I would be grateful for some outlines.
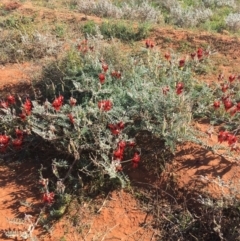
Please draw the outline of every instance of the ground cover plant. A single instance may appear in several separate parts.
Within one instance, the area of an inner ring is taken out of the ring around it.
[[[27,213],[24,219],[9,219],[10,224],[26,226],[24,231],[5,230],[2,235],[8,238],[19,238],[37,240],[36,229],[40,225],[50,232],[54,220],[59,219],[66,213],[73,199],[78,196],[79,205],[83,205],[87,198],[97,198],[99,194],[104,193],[106,199],[111,190],[126,189],[136,195],[149,215],[154,216],[150,226],[155,230],[153,236],[157,240],[238,240],[239,234],[238,222],[239,218],[239,191],[236,183],[226,182],[220,178],[214,181],[202,176],[204,182],[213,182],[222,188],[221,196],[217,198],[208,193],[193,192],[189,189],[178,189],[172,173],[166,183],[158,188],[151,184],[145,182],[147,189],[134,184],[131,179],[132,173],[139,173],[144,169],[144,176],[150,175],[156,180],[164,171],[176,154],[178,147],[188,143],[195,143],[204,152],[208,152],[235,163],[239,162],[239,124],[240,109],[239,74],[236,69],[226,76],[220,72],[213,83],[205,83],[198,77],[208,74],[206,70],[214,57],[215,51],[209,46],[200,45],[184,49],[184,53],[179,53],[170,48],[161,50],[154,38],[149,36],[155,29],[148,27],[160,20],[159,16],[149,23],[128,24],[129,16],[119,15],[111,15],[113,10],[118,14],[122,8],[130,8],[137,4],[136,16],[145,8],[152,14],[163,7],[163,16],[167,16],[168,10],[172,14],[168,19],[171,23],[183,25],[191,8],[197,23],[190,21],[196,26],[212,16],[210,13],[215,7],[236,9],[237,1],[226,4],[216,1],[202,1],[203,12],[198,19],[193,8],[201,6],[193,2],[176,2],[175,9],[168,9],[168,5],[151,2],[141,2],[128,4],[105,1],[103,6],[92,2],[88,2],[91,6],[85,14],[97,14],[102,7],[107,11],[103,17],[122,18],[118,22],[108,19],[98,23],[91,21],[85,22],[80,26],[75,25],[69,30],[66,24],[59,20],[51,30],[51,34],[36,32],[29,21],[24,18],[11,17],[4,21],[2,26],[7,29],[7,36],[12,33],[19,37],[19,42],[15,42],[11,52],[5,52],[6,57],[1,63],[7,63],[10,55],[14,62],[44,57],[48,54],[55,57],[45,64],[41,77],[31,82],[31,89],[17,94],[11,89],[1,92],[0,111],[0,154],[4,161],[15,158],[19,161],[32,157],[38,164],[40,202],[36,205],[20,201],[21,205],[31,208],[36,216],[34,220]],[[196,123],[205,121],[209,125],[206,131],[198,130]],[[84,11],[84,5],[73,4],[78,11]],[[148,144],[155,144],[147,157]],[[81,33],[72,38],[76,26]],[[217,137],[217,143],[211,144],[213,136]],[[178,7],[182,9],[179,16],[171,17],[179,12]],[[4,11],[16,10],[5,6]],[[18,57],[19,52],[24,53],[24,58]],[[142,21],[149,20],[149,16],[145,17]]]

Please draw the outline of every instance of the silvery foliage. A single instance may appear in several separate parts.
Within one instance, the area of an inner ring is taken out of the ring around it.
[[[191,6],[185,9],[180,6],[178,3],[176,4],[170,8],[170,12],[172,23],[182,27],[192,27],[196,26],[200,23],[205,21],[210,18],[213,14],[213,12],[208,8],[198,7],[200,8],[195,8]]]
[[[55,54],[60,50],[58,49],[62,46],[63,42],[59,41],[56,37],[56,36],[49,34],[43,34],[37,31],[35,31],[31,37],[28,33],[22,34],[21,33],[21,38],[22,44],[26,46],[30,46],[34,45],[36,49],[49,55]]]
[[[124,3],[122,8],[123,14],[124,12],[123,18],[128,19],[146,21],[156,23],[160,20],[161,16],[160,10],[157,10],[150,5],[147,1],[142,3],[142,4],[136,6],[132,0],[131,4]]]
[[[232,30],[235,30],[236,31],[240,29],[240,13],[231,13],[225,18],[225,22],[228,28]]]
[[[226,181],[222,179],[219,175],[216,179],[212,179],[205,176],[200,175],[199,180],[203,182],[201,183],[208,184],[213,184],[217,187],[219,188],[219,192],[220,198],[218,198],[217,202],[214,202],[212,196],[211,198],[211,193],[209,193],[210,195],[206,198],[205,198],[200,195],[198,201],[202,204],[213,207],[219,207],[221,208],[230,206],[228,205],[233,205],[237,203],[239,198],[240,190],[240,181],[231,179]]]
[[[133,0],[127,3],[123,3],[121,7],[119,7],[115,5],[109,0],[103,0],[99,1],[91,0],[83,0],[85,1],[80,1],[78,5],[78,10],[83,13],[88,14],[95,14],[96,16],[103,17],[107,17],[119,19],[123,19],[136,20],[147,21],[155,23],[159,21],[161,18],[161,11],[154,8],[146,1],[140,4],[136,4]]]
[[[214,6],[219,7],[228,6],[233,8],[237,7],[236,6],[235,0],[202,0],[205,6],[208,7]]]

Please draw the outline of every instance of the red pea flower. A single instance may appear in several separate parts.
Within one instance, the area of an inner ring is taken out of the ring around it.
[[[120,131],[120,130],[117,125],[112,124],[108,124],[109,129],[110,129],[112,134],[115,135],[119,135]]]
[[[124,151],[124,150],[126,146],[126,142],[125,141],[121,141],[118,143],[118,147],[122,150]]]
[[[123,122],[121,121],[118,123],[117,124],[118,128],[121,130],[123,130],[125,126]]]
[[[220,106],[220,101],[216,100],[216,102],[215,100],[213,105],[215,109],[218,109]]]
[[[48,193],[44,193],[43,196],[43,202],[48,204],[52,204],[54,202],[54,198],[55,194],[52,192]]]
[[[145,42],[146,48],[153,48],[155,44],[154,43],[154,42],[149,39],[148,38]]]
[[[228,145],[230,146],[236,143],[237,141],[237,137],[236,136],[232,134],[228,134],[227,141],[228,141]]]
[[[167,94],[169,91],[170,90],[168,86],[166,86],[162,88],[162,91],[164,95],[168,95]]]
[[[108,69],[108,65],[105,63],[103,63],[102,66],[103,71],[106,73]]]
[[[15,149],[20,149],[22,147],[23,141],[22,139],[17,139],[19,138],[15,139],[12,141],[12,143]]]
[[[23,112],[19,114],[19,116],[23,122],[24,121],[26,120],[26,115],[24,111]]]
[[[53,108],[57,111],[59,111],[63,104],[64,97],[61,95],[57,98],[55,98],[52,104]]]
[[[3,153],[5,152],[8,146],[10,139],[10,137],[4,134],[5,135],[0,135],[0,152]]]
[[[176,92],[178,95],[182,93],[183,92],[184,84],[182,82],[178,82],[180,83],[177,83],[176,88]]]
[[[71,114],[66,115],[68,116],[71,123],[74,124],[74,122],[73,115]]]
[[[197,52],[197,56],[199,60],[202,59],[203,55],[203,49],[202,48],[198,48]]]
[[[0,135],[0,145],[8,145],[9,141],[10,141],[10,137],[5,134],[4,135]]]
[[[167,52],[167,54],[166,52],[164,56],[166,59],[167,60],[169,61],[171,58],[171,57],[170,53]]]
[[[111,76],[116,78],[119,79],[121,78],[121,74],[120,71],[112,71],[111,74]]]
[[[122,160],[123,158],[123,148],[122,150],[119,146],[118,149],[114,151],[113,156],[114,156],[114,160],[119,159],[117,160]]]
[[[23,105],[23,109],[26,115],[30,115],[33,107],[33,105],[31,101],[32,100],[30,100],[27,98]]]
[[[218,142],[223,143],[221,142],[227,141],[229,133],[226,131],[220,131],[218,135]]]
[[[129,141],[128,144],[129,147],[132,148],[136,146],[136,143],[133,141]]]
[[[222,92],[224,92],[224,93],[228,90],[229,86],[227,84],[223,84],[222,87]]]
[[[105,81],[105,74],[103,73],[101,73],[98,75],[100,83],[103,84]]]
[[[21,131],[18,127],[15,129],[15,133],[17,137],[17,139],[23,139],[23,134],[24,134],[22,130]]]
[[[180,68],[184,67],[185,63],[185,59],[181,59],[179,62],[179,66]]]
[[[233,103],[230,99],[226,99],[226,101],[225,99],[223,103],[224,105],[226,111],[227,111],[231,108],[232,108],[234,104]]]
[[[69,103],[71,106],[75,106],[77,101],[75,98],[71,97],[70,98]]]
[[[15,102],[15,97],[11,95],[10,94],[7,98],[8,103],[11,104],[15,104],[16,100]]]
[[[101,100],[103,101],[99,101],[98,104],[98,108],[101,110],[106,112],[112,109],[112,102],[109,100]]]
[[[232,74],[229,76],[229,81],[230,83],[234,81],[236,77],[236,75]]]
[[[132,159],[133,167],[134,168],[138,167],[138,165],[140,161],[140,156],[137,152],[135,153],[134,154],[134,155]]]

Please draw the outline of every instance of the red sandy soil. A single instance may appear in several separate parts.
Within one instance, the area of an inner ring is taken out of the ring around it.
[[[123,191],[115,191],[108,195],[97,214],[93,214],[89,210],[89,202],[75,209],[75,215],[79,214],[81,221],[87,228],[81,233],[72,225],[69,216],[65,217],[54,225],[54,229],[51,235],[42,236],[38,236],[39,240],[50,241],[57,241],[64,236],[66,241],[74,241],[78,240],[92,241],[111,240],[132,241],[136,240],[149,241],[153,240],[154,233],[149,224],[152,218],[147,216],[145,212],[139,208],[139,204],[131,194]],[[188,188],[210,193],[214,196],[221,196],[221,191],[217,185],[203,180],[203,176],[207,177],[211,180],[216,180],[218,176],[224,180],[236,182],[240,179],[240,168],[238,163],[233,159],[229,160],[205,150],[194,144],[187,143],[179,148],[172,164],[168,166],[156,183],[160,183],[167,180],[171,174],[173,175],[180,188]],[[157,44],[157,48],[161,49],[163,52],[178,48],[181,41],[186,41],[196,48],[202,44],[208,44],[214,46],[213,52],[217,52],[211,57],[215,62],[219,64],[218,69],[223,72],[226,76],[230,73],[240,74],[240,44],[239,39],[228,35],[212,34],[205,32],[197,32],[166,27],[159,27],[154,32],[151,37]],[[26,199],[30,202],[38,203],[40,199],[33,194],[38,192],[36,185],[38,177],[33,177],[37,171],[33,168],[33,172],[23,166],[7,167],[3,164],[0,168],[0,229],[4,230],[9,228],[9,224],[5,218],[23,217],[23,213],[30,211],[26,208],[19,207],[19,199]],[[25,63],[21,64],[11,64],[0,67],[0,88],[22,82],[28,83],[32,78],[34,72],[40,71],[41,66],[37,66],[31,63]],[[34,7],[30,2],[23,3],[16,11],[20,11],[23,14],[31,14],[38,12],[40,17],[44,17],[52,16],[56,18],[76,19],[81,22],[86,16],[82,14],[57,11],[40,7]],[[217,81],[217,76],[210,74],[200,78],[207,82]],[[209,141],[209,146],[217,143],[216,133]],[[209,125],[198,125],[201,130],[206,131]],[[102,21],[98,18],[88,16],[87,18],[96,21]],[[166,38],[171,39],[170,43],[164,42]],[[10,1],[2,1],[2,3],[7,3]],[[0,240],[7,240],[1,237]]]

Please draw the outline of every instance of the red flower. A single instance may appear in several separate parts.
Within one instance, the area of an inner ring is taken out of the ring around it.
[[[226,92],[228,90],[229,86],[227,84],[223,84],[222,87],[222,92]]]
[[[24,134],[22,130],[21,131],[18,127],[15,129],[15,133],[18,139],[23,139],[23,134]]]
[[[10,137],[4,134],[5,135],[0,135],[0,152],[3,153],[5,152],[8,146],[10,139]]]
[[[30,115],[33,107],[33,105],[31,101],[30,99],[29,101],[28,97],[23,105],[23,109],[26,115]]]
[[[185,59],[181,59],[179,62],[179,67],[184,67],[185,63]]]
[[[52,192],[48,193],[44,193],[43,196],[43,202],[45,203],[52,204],[54,202],[54,198],[55,194]]]
[[[75,106],[77,101],[75,98],[71,97],[70,98],[69,103],[71,106]]]
[[[58,100],[59,98],[59,100],[63,105],[64,97],[62,95],[59,95]]]
[[[74,124],[74,122],[73,115],[71,114],[66,115],[68,116],[71,123]]]
[[[62,106],[64,98],[64,97],[60,95],[58,98],[55,98],[52,104],[53,108],[57,111],[59,111]]]
[[[112,134],[117,135],[121,132],[121,130],[125,129],[124,128],[124,124],[121,120],[119,123],[115,124],[108,124],[109,129],[111,130]]]
[[[135,147],[136,143],[134,141],[130,141],[129,143],[128,141],[128,146],[132,148]]]
[[[121,74],[120,71],[112,71],[111,74],[111,76],[116,78],[119,79],[121,78]]]
[[[26,115],[24,111],[20,114],[19,115],[19,116],[23,122],[26,118]]]
[[[177,83],[176,88],[176,92],[178,95],[182,93],[183,92],[184,84],[182,82],[178,82],[180,83]]]
[[[182,82],[178,82],[180,83],[177,83],[176,88],[179,89],[183,89],[184,88],[184,84]]]
[[[170,53],[165,53],[164,58],[165,56],[166,60],[168,60],[169,61],[171,57]]]
[[[114,135],[119,135],[120,134],[120,130],[116,128],[112,129],[111,128],[111,133]]]
[[[181,89],[177,89],[176,91],[177,95],[179,95],[184,91]]]
[[[228,145],[230,146],[236,143],[237,141],[237,137],[236,136],[232,134],[228,134],[227,141],[228,141]]]
[[[15,97],[11,95],[10,94],[7,98],[8,103],[11,104],[15,104],[16,100],[15,102]]]
[[[146,48],[153,48],[155,44],[154,43],[154,42],[148,39],[145,41]]]
[[[15,149],[20,149],[23,143],[23,140],[21,139],[16,139],[12,141],[12,143]]]
[[[230,83],[234,81],[236,77],[236,75],[231,74],[229,77],[229,81]]]
[[[0,135],[0,146],[4,145],[2,146],[4,146],[9,144],[10,138],[10,137],[4,134],[5,135]]]
[[[109,100],[103,100],[98,102],[98,107],[100,110],[107,111],[111,110],[112,106],[112,102]]]
[[[138,167],[138,165],[140,161],[140,155],[138,153],[134,153],[134,155],[132,159],[133,167],[134,168]]]
[[[225,99],[223,103],[224,105],[226,111],[227,111],[231,108],[232,108],[234,104],[233,103],[230,99],[226,99],[226,101]]]
[[[125,141],[121,141],[118,143],[118,147],[122,150],[124,150],[126,146],[126,142]]]
[[[122,150],[119,146],[118,149],[114,151],[113,155],[115,160],[117,159],[122,160],[123,158],[123,148]]]
[[[125,127],[123,122],[121,120],[117,125],[120,130],[123,130],[124,128]]]
[[[166,86],[162,88],[163,94],[166,95],[167,95],[167,94],[169,91],[170,90],[168,86]]]
[[[103,84],[105,81],[105,74],[103,73],[101,73],[98,75],[100,83]]]
[[[106,73],[108,69],[108,65],[104,63],[103,62],[102,67],[103,71]]]
[[[214,101],[214,104],[213,105],[215,109],[218,109],[220,106],[220,101],[216,101],[218,100]]]
[[[226,131],[220,131],[218,135],[218,142],[222,143],[223,142],[227,140],[228,138],[229,133]]]
[[[197,53],[198,60],[199,58],[200,60],[203,56],[203,49],[202,48],[198,48]]]

